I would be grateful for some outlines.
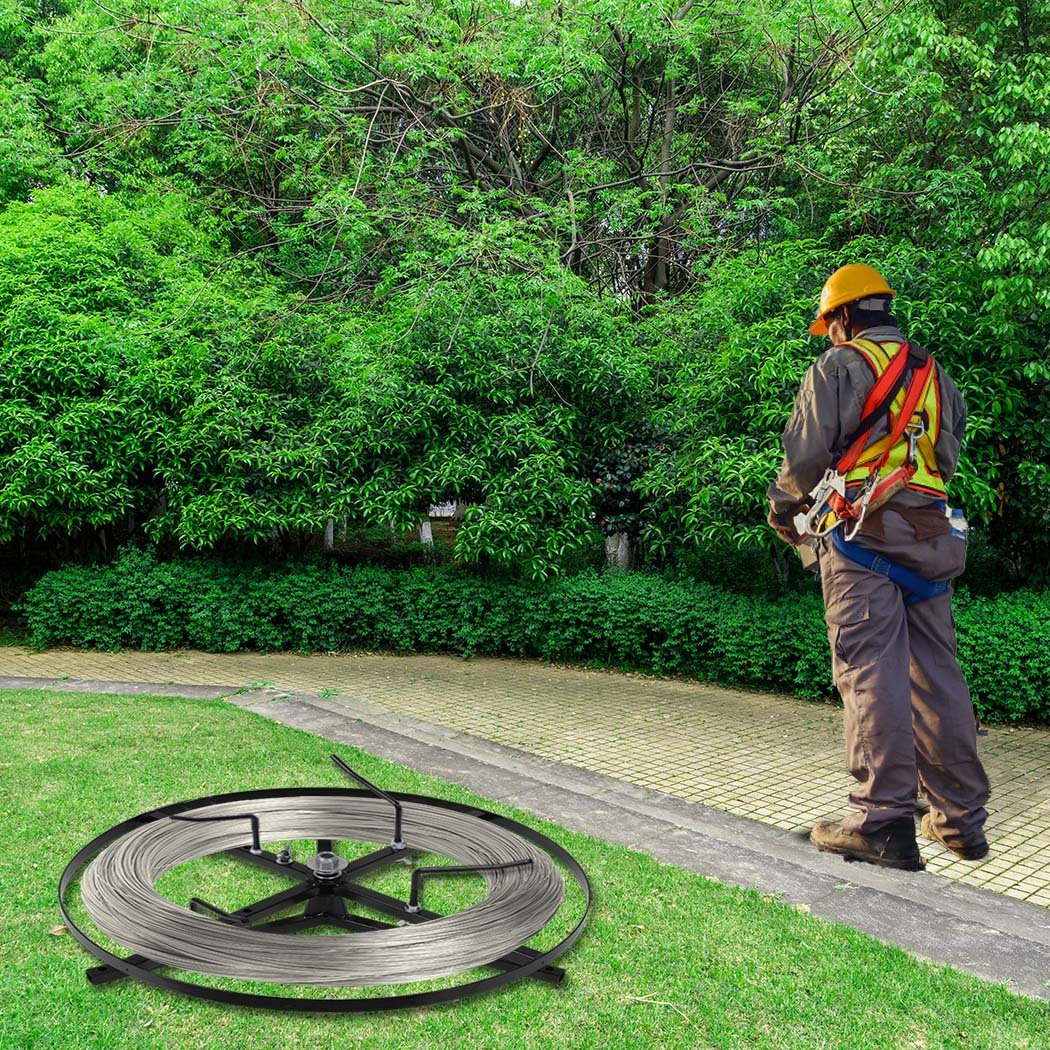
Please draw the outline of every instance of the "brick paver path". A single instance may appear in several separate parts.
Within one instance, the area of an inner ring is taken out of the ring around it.
[[[244,654],[104,652],[55,649],[40,653],[14,646],[0,648],[0,675],[261,687],[367,700],[391,710],[786,829],[803,830],[819,819],[844,814],[852,780],[846,773],[840,709],[772,694],[757,694],[698,683],[551,666],[526,661],[434,655],[336,654]],[[1050,907],[1050,731],[993,727],[979,742],[993,787],[988,827],[991,855],[979,864],[963,862],[936,845],[920,841],[929,870]]]

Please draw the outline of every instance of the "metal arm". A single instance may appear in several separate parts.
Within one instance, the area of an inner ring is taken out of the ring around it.
[[[248,851],[254,855],[261,855],[263,851],[260,842],[260,827],[258,815],[252,814],[233,814],[225,816],[192,816],[176,814],[172,814],[171,819],[195,822],[226,821],[240,819],[246,819],[250,821],[252,834],[252,846]]]
[[[372,783],[349,767],[341,758],[334,754],[330,756],[333,762],[346,774],[366,788],[375,796],[387,801],[395,808],[395,822],[394,837],[390,847],[398,851],[407,847],[402,838],[402,805],[396,799]]]
[[[418,868],[412,872],[410,900],[406,910],[413,913],[420,912],[419,898],[422,880],[425,875],[434,874],[451,874],[474,873],[491,870],[501,870],[533,864],[531,858],[510,862],[471,866],[439,866]]]
[[[199,898],[193,897],[188,902],[190,910],[197,911],[206,910],[213,913],[222,921],[232,925],[244,925],[245,919],[240,919],[226,911]]]

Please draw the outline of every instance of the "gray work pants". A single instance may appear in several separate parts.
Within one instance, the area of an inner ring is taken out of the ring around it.
[[[845,826],[867,834],[895,819],[912,816],[919,777],[929,798],[934,825],[948,844],[963,844],[981,837],[990,787],[976,748],[976,720],[968,688],[956,659],[955,627],[950,607],[952,589],[937,597],[905,606],[901,589],[887,578],[848,559],[823,538],[818,551],[834,678],[844,704],[844,722],[849,770],[858,783],[849,800],[857,809],[842,820]],[[931,580],[955,579],[965,565],[966,541],[949,534],[918,541],[909,522],[888,507],[883,516],[885,540],[861,535],[854,540]]]

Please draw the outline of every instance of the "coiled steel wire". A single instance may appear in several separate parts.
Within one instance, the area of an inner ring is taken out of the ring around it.
[[[116,942],[151,959],[196,972],[281,983],[351,986],[409,982],[452,975],[499,958],[521,945],[547,924],[562,902],[565,887],[551,856],[525,839],[486,820],[444,808],[406,801],[403,805],[403,837],[409,847],[447,857],[469,866],[531,859],[531,864],[480,873],[488,886],[486,899],[456,914],[411,925],[344,934],[301,936],[243,928],[209,919],[163,898],[153,886],[170,869],[206,855],[248,845],[248,821],[192,822],[163,817],[128,832],[100,852],[84,873],[80,887],[84,905],[93,922]],[[388,843],[393,826],[391,805],[379,798],[308,795],[223,803],[191,809],[187,815],[208,816],[254,813],[259,817],[263,841],[315,838]]]

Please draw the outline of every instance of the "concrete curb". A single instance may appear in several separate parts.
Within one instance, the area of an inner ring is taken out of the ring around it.
[[[272,719],[403,764],[587,834],[646,852],[662,861],[735,885],[757,889],[819,916],[850,926],[929,961],[949,964],[1029,996],[1050,999],[1050,912],[1046,908],[966,885],[932,873],[909,873],[845,861],[816,851],[803,836],[474,737],[354,699],[327,700],[311,694],[207,685],[159,685],[150,683],[65,680],[0,676],[0,689],[38,688],[71,691],[219,698]]]

